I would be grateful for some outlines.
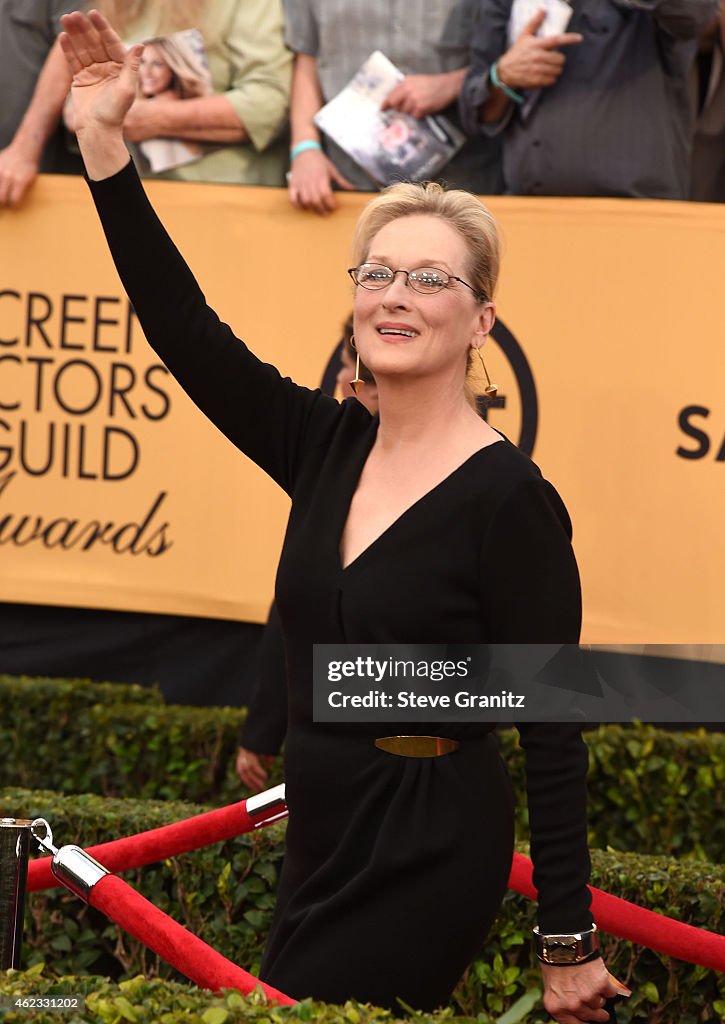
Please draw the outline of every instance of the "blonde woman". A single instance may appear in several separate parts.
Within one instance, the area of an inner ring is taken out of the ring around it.
[[[124,116],[136,93],[141,47],[126,52],[105,18],[75,14],[65,17],[62,45],[74,74],[80,143],[94,196],[117,267],[148,338],[191,397],[229,439],[270,474],[293,498],[276,590],[288,667],[288,727],[284,768],[290,817],[276,910],[261,970],[263,979],[297,997],[310,996],[338,1003],[352,997],[399,1009],[398,1000],[426,1011],[447,1002],[460,975],[480,948],[505,892],[513,842],[512,791],[489,723],[426,724],[417,731],[438,734],[427,757],[402,735],[394,753],[374,723],[324,725],[313,721],[311,663],[314,642],[574,642],[580,631],[580,590],[567,513],[555,490],[523,454],[480,419],[467,400],[465,374],[493,325],[499,242],[491,216],[474,197],[434,186],[397,185],[368,205],[359,223],[354,246],[354,324],[357,349],[378,383],[379,418],[358,402],[338,402],[296,385],[256,358],[209,309],[195,280],[156,218],[128,159],[123,139]],[[530,725],[520,729],[527,756],[533,851],[544,947],[553,934],[579,935],[566,965],[543,964],[546,1007],[561,1024],[608,1020],[604,1000],[617,992],[598,954],[589,907],[585,804],[587,755],[579,731],[570,725]],[[410,724],[384,728],[403,735]]]
[[[139,69],[139,94],[134,105],[152,100],[158,103],[175,102],[213,95],[210,71],[199,55],[204,53],[203,38],[196,28],[183,32],[146,41]],[[169,138],[160,138],[143,141],[138,146],[153,173],[185,165],[199,159],[210,149],[199,143]]]

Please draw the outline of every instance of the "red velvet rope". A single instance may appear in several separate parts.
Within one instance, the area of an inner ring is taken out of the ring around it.
[[[240,835],[252,830],[253,826],[246,809],[246,800],[142,833],[90,847],[85,851],[98,860],[110,871],[115,872],[139,867]],[[60,886],[50,870],[51,858],[45,857],[29,862],[27,891],[36,891]]]
[[[672,957],[719,971],[725,971],[725,936],[721,935],[680,922],[631,903],[593,887],[589,887],[592,894],[592,912],[599,929]],[[528,898],[537,899],[537,891],[532,881],[533,867],[531,860],[515,852],[508,886]]]
[[[725,971],[725,937],[675,920],[636,905],[590,886],[592,894],[592,911],[601,930],[644,946],[669,956],[720,971]],[[251,831],[252,824],[246,810],[246,802],[242,801],[189,819],[132,836],[91,847],[87,851],[113,872],[142,866]],[[532,862],[527,858],[515,852],[508,884],[510,888],[529,898],[536,899],[537,893],[532,880]],[[50,858],[42,858],[29,863],[27,891],[51,888],[59,884],[50,871]]]
[[[106,875],[92,888],[89,904],[105,914],[127,932],[138,939],[200,987],[216,991],[226,988],[234,988],[247,995],[259,986],[270,1001],[281,1005],[293,1005],[296,1001],[256,978],[230,961],[169,917],[115,875]]]

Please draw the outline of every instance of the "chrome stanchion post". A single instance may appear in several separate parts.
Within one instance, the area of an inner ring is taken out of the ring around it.
[[[0,971],[11,968],[20,969],[30,836],[30,820],[11,818],[0,818]]]

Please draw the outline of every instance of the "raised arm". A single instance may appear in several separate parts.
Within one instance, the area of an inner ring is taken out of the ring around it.
[[[223,433],[291,494],[299,463],[309,440],[322,444],[340,414],[340,407],[332,400],[283,379],[275,368],[259,361],[207,305],[199,286],[154,213],[129,159],[122,136],[123,118],[136,93],[136,81],[142,46],[133,46],[128,52],[103,16],[93,11],[88,17],[77,12],[64,18],[61,44],[71,66],[79,143],[102,224],[119,274],[147,338],[189,396]]]

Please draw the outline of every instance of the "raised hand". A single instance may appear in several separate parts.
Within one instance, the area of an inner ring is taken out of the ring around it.
[[[64,30],[59,39],[61,47],[73,74],[72,93],[77,134],[81,134],[87,129],[120,130],[126,113],[137,96],[137,76],[143,45],[138,44],[127,51],[117,34],[102,14],[92,10],[87,16],[77,11],[64,16],[60,20]]]
[[[122,169],[129,160],[123,137],[124,117],[136,97],[138,72],[143,45],[138,43],[127,51],[107,20],[96,10],[87,15],[77,12],[62,16],[61,21],[64,30],[59,37],[60,45],[73,74],[72,93],[76,130],[81,151],[89,176],[96,181],[106,178]]]
[[[580,44],[583,38],[579,33],[561,33],[544,38],[538,36],[537,33],[546,17],[546,11],[542,9],[526,24],[513,44],[498,61],[498,73],[501,81],[512,89],[519,90],[552,86],[558,79],[564,69],[565,55],[559,52],[560,48]]]

